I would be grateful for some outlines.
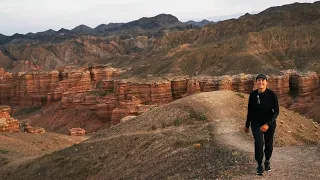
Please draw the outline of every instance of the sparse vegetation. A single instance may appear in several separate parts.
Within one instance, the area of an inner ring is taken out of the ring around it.
[[[174,122],[174,126],[180,126],[182,124],[182,120],[180,119],[176,119]]]
[[[15,117],[23,115],[28,115],[36,112],[40,110],[42,108],[38,106],[36,106],[34,107],[24,108],[12,114],[12,117]]]
[[[111,93],[110,92],[103,90],[99,89],[95,89],[88,92],[89,95],[98,96],[102,97],[107,95]]]
[[[204,113],[200,112],[198,112],[192,109],[190,112],[190,117],[197,120],[198,121],[206,121],[207,119],[206,115]]]
[[[104,82],[100,81],[96,84],[96,88],[99,89],[102,87],[102,83]]]
[[[237,93],[235,94],[241,98],[244,98],[244,95],[241,93]]]
[[[207,120],[207,118],[204,114],[200,114],[199,118],[200,116],[200,120],[205,121]]]
[[[0,149],[0,154],[6,154],[10,151],[4,149]]]

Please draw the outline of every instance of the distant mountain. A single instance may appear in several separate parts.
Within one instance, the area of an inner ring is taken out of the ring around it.
[[[42,41],[36,40],[32,45],[28,39],[21,39],[26,35],[16,34],[10,38],[12,42],[8,42],[6,36],[0,36],[7,43],[2,46],[18,60],[28,60],[44,69],[50,69],[70,65],[84,66],[90,63],[109,64],[113,67],[126,69],[127,77],[151,74],[155,76],[187,75],[191,76],[206,75],[212,76],[230,74],[263,72],[268,73],[277,73],[283,70],[294,69],[301,71],[313,71],[320,72],[319,58],[320,54],[320,36],[319,32],[320,24],[320,1],[313,3],[300,3],[270,8],[258,14],[247,14],[239,18],[222,21],[215,24],[209,24],[204,27],[186,31],[172,32],[178,29],[188,28],[187,24],[180,22],[175,16],[162,14],[151,18],[144,18],[111,28],[106,28],[103,35],[94,34],[77,38],[82,35],[63,28],[48,39]],[[154,36],[160,31],[165,32],[163,36]],[[101,25],[98,29],[109,25]]]
[[[115,29],[120,27],[125,23],[109,23],[108,25],[104,24],[102,24],[93,29],[93,32],[99,34],[103,34],[107,32],[112,29]]]
[[[71,30],[73,32],[77,34],[89,34],[93,32],[93,29],[92,28],[82,24],[83,25],[80,25]]]
[[[179,21],[175,16],[168,14],[160,14],[156,16],[148,18],[146,17],[141,18],[138,20],[133,21],[126,23],[121,26],[117,28],[111,29],[108,32],[108,34],[113,35],[126,35],[126,37],[135,37],[141,35],[154,36],[158,36],[163,34],[162,31],[167,30],[171,31],[174,30],[184,30],[188,28],[189,27],[185,24]]]
[[[192,20],[185,22],[185,24],[192,25],[198,27],[202,27],[208,24],[215,24],[218,22],[210,21],[205,19],[199,22],[194,21]]]
[[[10,37],[2,34],[0,34],[0,45],[1,43],[1,42],[9,38]]]
[[[220,16],[215,16],[207,17],[206,19],[210,20],[211,21],[217,22],[226,20],[231,19],[236,19],[244,15],[246,13],[235,13],[237,14],[232,14]],[[254,12],[250,12],[250,14],[256,14],[259,12],[255,11]]]
[[[34,33],[30,33],[26,34],[24,38],[33,39],[42,40],[47,39],[52,36],[53,36],[58,32],[51,29],[49,29],[49,30],[41,32]]]
[[[72,31],[64,28],[61,28],[61,29],[57,31],[57,35],[67,35],[72,33]]]
[[[151,29],[168,28],[176,26],[183,26],[183,23],[178,20],[175,16],[168,14],[160,14],[156,16],[149,18],[145,17],[141,18],[138,20],[127,23],[121,26],[121,28],[126,29],[135,28],[133,27],[138,27],[142,29]]]
[[[138,20],[133,21],[126,23],[116,23],[102,24],[93,29],[83,24],[76,27],[70,30],[63,28],[57,31],[50,29],[46,31],[42,32],[34,33],[29,33],[25,35],[16,33],[12,36],[0,36],[0,46],[7,43],[14,39],[23,39],[36,40],[40,41],[43,40],[47,41],[51,39],[57,37],[59,40],[63,37],[68,38],[72,36],[79,36],[88,34],[93,35],[101,35],[105,36],[114,35],[123,37],[124,39],[134,37],[141,35],[156,36],[162,35],[160,32],[164,30],[183,30],[189,27],[187,25],[181,22],[174,16],[169,14],[160,14],[156,16],[148,18],[149,17],[144,17]]]
[[[51,36],[56,34],[58,32],[51,29],[49,29],[49,30],[41,32],[36,33],[36,35],[40,35]]]

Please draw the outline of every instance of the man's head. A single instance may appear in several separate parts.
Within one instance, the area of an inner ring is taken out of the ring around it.
[[[264,91],[266,89],[267,83],[267,77],[263,74],[259,74],[256,78],[256,82],[258,89]]]

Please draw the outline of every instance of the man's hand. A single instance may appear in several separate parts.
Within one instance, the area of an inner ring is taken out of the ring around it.
[[[269,126],[266,124],[265,124],[261,126],[260,129],[261,132],[266,132],[268,130]]]
[[[249,128],[245,127],[244,128],[244,132],[247,133],[249,132]]]

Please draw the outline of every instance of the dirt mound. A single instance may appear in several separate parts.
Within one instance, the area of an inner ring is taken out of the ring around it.
[[[33,159],[40,156],[51,153],[58,150],[63,149],[72,145],[79,142],[84,141],[88,137],[72,137],[54,133],[36,134],[32,134],[20,132],[18,133],[0,133],[0,167],[1,165],[0,173],[5,170],[15,167],[20,164]]]
[[[105,123],[99,120],[95,113],[86,107],[79,106],[64,108],[62,108],[62,102],[56,102],[51,104],[49,106],[45,106],[40,109],[37,113],[33,113],[28,115],[16,116],[16,120],[17,119],[21,121],[29,122],[31,126],[40,127],[44,128],[47,131],[65,134],[69,134],[69,129],[74,128],[84,128],[87,132],[91,133],[110,126],[110,123]]]
[[[204,179],[229,178],[246,175],[251,172],[254,163],[252,154],[253,144],[251,135],[242,133],[242,128],[245,122],[248,96],[230,91],[214,91],[216,92],[201,93],[193,95],[153,109],[137,117],[102,131],[84,142],[39,158],[0,175],[3,179],[22,179],[26,179],[155,179]],[[275,142],[276,146],[314,144],[319,142],[319,127],[310,121],[281,107]]]

